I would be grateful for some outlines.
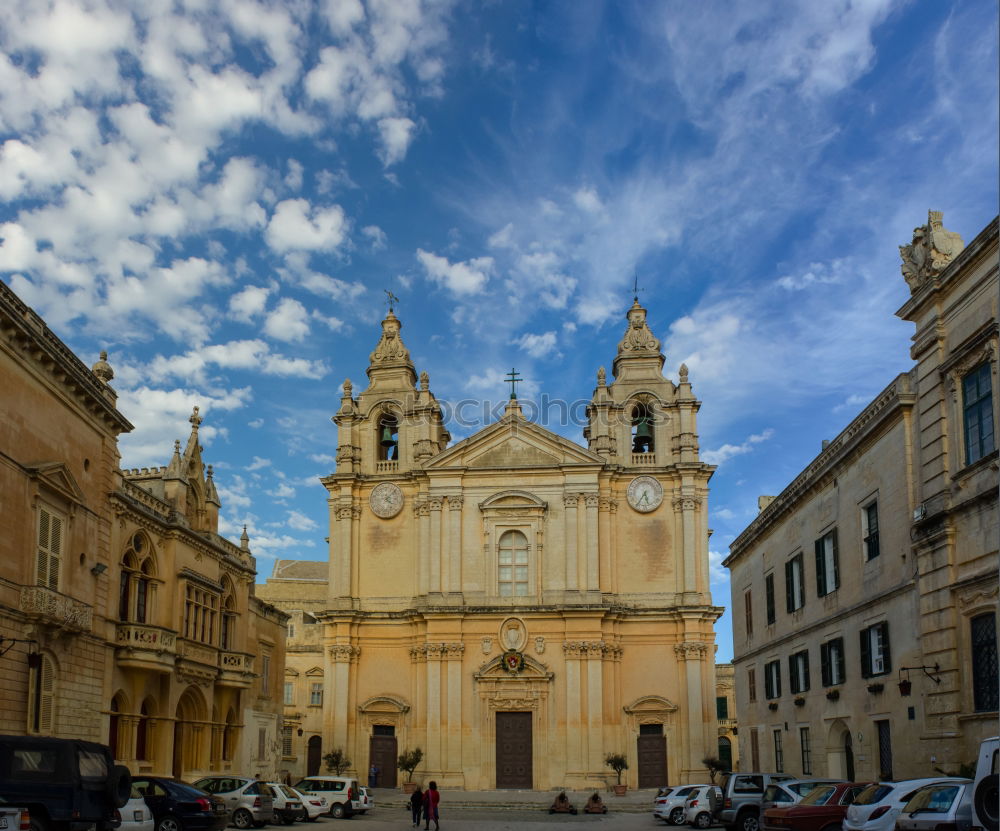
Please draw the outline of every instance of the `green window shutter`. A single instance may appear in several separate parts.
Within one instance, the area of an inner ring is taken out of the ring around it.
[[[816,582],[817,588],[817,596],[822,597],[827,594],[826,575],[824,552],[824,540],[821,538],[815,541]]]
[[[800,682],[798,674],[798,668],[795,654],[788,657],[789,669],[789,677],[790,691],[793,693],[797,693],[800,688]]]
[[[810,687],[809,670],[809,656],[808,651],[804,651],[803,654],[802,671],[800,681],[800,689],[803,691],[808,691]]]
[[[871,667],[870,629],[863,629],[860,633],[861,674],[863,678],[868,678],[872,676]]]
[[[832,532],[832,545],[833,573],[834,585],[829,587],[831,591],[839,588],[839,561],[838,538],[838,533],[835,527]]]
[[[892,668],[889,635],[889,626],[887,621],[879,624],[881,631],[883,650],[883,657],[884,673],[890,673]]]
[[[794,610],[793,571],[792,560],[785,562],[785,577],[786,599],[786,611],[791,614]]]
[[[846,679],[846,669],[844,643],[842,638],[838,638],[835,642],[837,644],[837,648],[835,656],[837,669],[838,683],[843,683]]]
[[[824,687],[832,686],[832,681],[830,655],[830,643],[824,643],[820,645],[821,665],[821,682]]]
[[[767,623],[770,624],[774,623],[776,618],[774,580],[774,574],[769,574],[765,579],[766,603]]]

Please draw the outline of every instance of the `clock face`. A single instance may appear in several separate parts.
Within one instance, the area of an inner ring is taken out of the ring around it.
[[[649,476],[639,476],[632,480],[627,489],[627,499],[630,506],[637,511],[645,513],[653,511],[661,504],[663,496],[662,486],[658,480]]]
[[[395,516],[402,510],[404,497],[399,487],[393,483],[384,482],[377,485],[372,491],[370,497],[370,505],[373,513],[382,518],[390,518]]]

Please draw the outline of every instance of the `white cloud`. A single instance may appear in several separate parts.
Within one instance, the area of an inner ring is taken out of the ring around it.
[[[462,262],[451,263],[445,258],[418,248],[417,258],[424,267],[428,278],[433,282],[457,295],[468,295],[480,293],[485,286],[494,267],[494,260],[490,257],[481,257]]]
[[[290,357],[271,352],[270,346],[262,339],[240,340],[208,345],[180,354],[169,356],[158,355],[138,375],[142,378],[159,378],[171,376],[204,382],[211,368],[216,367],[225,370],[243,370],[278,376],[295,376],[305,378],[321,378],[328,372],[327,368],[322,362]]]
[[[306,515],[299,511],[295,510],[291,510],[287,512],[287,525],[291,528],[300,531],[314,530],[318,527],[317,523]]]
[[[550,331],[540,334],[525,334],[513,342],[524,350],[533,358],[555,357],[560,354],[555,349],[557,338],[555,331]]]
[[[710,581],[713,587],[726,587],[730,584],[729,570],[722,566],[722,562],[727,558],[725,553],[710,549],[709,554],[709,571]],[[725,599],[721,601],[724,605],[728,605],[728,592],[724,595]]]
[[[280,482],[274,489],[268,492],[268,494],[276,499],[287,499],[293,497],[295,494],[295,490],[291,486],[284,482]]]
[[[248,286],[232,296],[229,302],[229,308],[231,316],[240,321],[249,322],[264,312],[271,288],[261,286]]]
[[[277,307],[268,314],[264,326],[264,333],[273,338],[284,341],[301,341],[309,335],[309,314],[303,304],[292,298],[284,298],[279,303]]]
[[[247,471],[253,471],[262,469],[271,466],[271,460],[257,456],[254,456],[251,464],[245,467]]]
[[[716,449],[702,451],[701,457],[704,462],[714,465],[720,465],[733,457],[751,452],[756,445],[768,440],[774,433],[773,429],[768,428],[761,433],[752,435],[739,445],[725,444]]]
[[[405,156],[412,139],[416,125],[411,119],[404,117],[394,117],[380,119],[378,123],[381,138],[382,148],[380,155],[384,165],[388,167],[401,161]]]
[[[363,227],[362,232],[371,242],[371,247],[373,251],[382,250],[386,248],[387,244],[387,235],[382,229],[374,225]]]
[[[334,250],[344,242],[348,225],[343,209],[338,205],[322,208],[312,207],[306,199],[292,199],[283,201],[278,204],[268,225],[265,236],[269,246],[279,253],[294,250]]]

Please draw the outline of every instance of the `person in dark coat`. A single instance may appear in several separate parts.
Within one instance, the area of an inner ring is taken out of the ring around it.
[[[421,788],[418,784],[410,799],[410,803],[412,815],[412,824],[414,827],[419,826],[422,817],[424,796]]]
[[[429,831],[430,822],[433,820],[435,825],[435,831],[439,831],[439,811],[438,807],[440,799],[440,794],[437,788],[435,781],[431,781],[428,786],[428,790],[424,794],[424,807],[425,831]]]

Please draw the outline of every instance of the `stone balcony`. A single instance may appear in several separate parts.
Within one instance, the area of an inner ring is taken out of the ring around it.
[[[221,686],[225,686],[243,689],[249,689],[255,677],[253,669],[254,655],[244,653],[223,651],[219,653],[219,662],[220,674],[216,683]]]
[[[129,623],[121,623],[116,626],[116,663],[121,667],[148,670],[167,674],[173,670],[176,660],[176,649],[177,633],[169,629],[145,624]]]
[[[720,730],[731,730],[737,727],[737,723],[736,719],[732,718],[718,718],[718,726]]]
[[[652,452],[648,453],[631,453],[631,462],[632,466],[656,466],[656,454]]]
[[[30,619],[41,625],[63,631],[76,632],[89,632],[92,628],[93,610],[91,606],[68,596],[42,586],[26,586],[21,589],[20,600],[20,610]]]

